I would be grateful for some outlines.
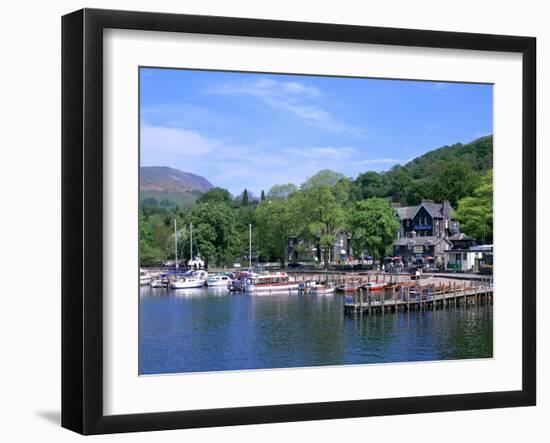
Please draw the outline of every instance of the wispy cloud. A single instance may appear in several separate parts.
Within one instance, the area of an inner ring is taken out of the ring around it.
[[[365,131],[337,120],[330,112],[322,108],[317,100],[323,96],[322,92],[318,88],[305,85],[296,81],[288,82],[269,79],[259,79],[254,81],[244,81],[237,83],[225,83],[214,85],[206,91],[211,94],[230,95],[247,95],[255,98],[264,105],[272,109],[283,113],[290,114],[309,124],[311,124],[328,131],[341,133],[346,132],[350,134],[359,134]]]
[[[141,164],[150,166],[155,165],[170,165],[174,158],[188,158],[204,156],[212,152],[220,146],[219,142],[203,136],[196,132],[183,129],[158,126],[142,125],[141,132]]]
[[[206,136],[199,132],[177,128],[147,125],[143,124],[141,132],[141,166],[168,166],[203,176],[216,186],[224,187],[236,195],[246,188],[258,195],[262,189],[267,192],[273,185],[283,183],[293,183],[298,186],[304,181],[304,177],[311,176],[323,169],[332,169],[353,177],[367,168],[379,169],[375,164],[386,165],[400,162],[391,158],[368,158],[368,151],[351,147],[326,146],[302,147],[291,147],[275,149],[268,143],[236,144],[230,141]]]
[[[294,156],[300,158],[336,161],[351,159],[359,154],[358,150],[354,148],[342,147],[312,147],[300,148],[295,147],[291,148],[284,149],[285,154]]]

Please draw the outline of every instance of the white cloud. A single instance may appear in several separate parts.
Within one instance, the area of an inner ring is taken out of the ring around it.
[[[295,147],[275,149],[269,144],[259,142],[251,145],[235,145],[224,140],[207,137],[198,132],[176,128],[157,126],[143,125],[141,133],[141,166],[167,166],[203,176],[215,186],[222,186],[235,195],[239,194],[245,187],[257,195],[263,190],[268,191],[273,185],[283,183],[293,183],[298,186],[308,177],[323,169],[331,169],[343,173],[347,176],[354,176],[377,164],[382,165],[400,163],[394,158],[368,158],[366,150],[350,147],[327,146]]]
[[[342,147],[310,147],[308,148],[288,148],[283,151],[287,154],[302,158],[313,159],[319,159],[334,161],[351,159],[359,154],[358,150],[354,148]]]
[[[295,81],[291,82],[277,81],[270,79],[260,79],[252,82],[226,83],[213,86],[207,92],[212,94],[229,95],[246,95],[253,96],[263,104],[277,111],[295,116],[307,123],[332,132],[347,132],[351,134],[361,134],[363,130],[341,122],[336,119],[315,101],[322,96],[322,92],[317,88],[305,85]]]
[[[176,158],[185,156],[190,157],[203,156],[212,152],[220,143],[205,137],[196,132],[183,129],[158,126],[142,125],[141,132],[141,157],[142,165],[164,165],[168,166]]]

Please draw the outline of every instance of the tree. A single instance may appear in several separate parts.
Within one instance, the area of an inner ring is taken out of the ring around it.
[[[230,205],[232,204],[232,197],[230,193],[226,189],[215,187],[210,189],[203,194],[198,198],[197,203],[204,203],[209,202],[220,203],[224,203]]]
[[[265,201],[266,198],[264,190],[262,188],[261,193],[261,202]]]
[[[326,169],[320,171],[313,176],[307,179],[301,186],[302,189],[306,189],[314,187],[320,187],[325,186],[332,187],[336,185],[339,181],[345,178],[343,174]]]
[[[143,266],[148,266],[162,262],[169,256],[169,249],[166,248],[167,240],[171,233],[169,225],[166,220],[165,214],[163,210],[155,210],[159,212],[150,212],[147,215],[144,209],[140,211],[139,219],[140,237],[139,241],[140,253],[140,264]],[[147,210],[152,211],[152,209]]]
[[[335,239],[335,234],[344,227],[344,213],[342,200],[347,198],[341,193],[345,190],[336,186],[338,182],[334,182],[334,185],[328,185],[326,181],[316,181],[308,183],[296,196],[293,200],[294,202],[293,220],[297,223],[298,231],[302,238],[313,240],[316,239],[320,248],[323,253],[323,259],[327,269],[329,265],[329,250],[331,249]]]
[[[431,184],[430,195],[433,200],[441,202],[448,199],[453,207],[457,207],[458,201],[464,197],[472,195],[479,182],[479,177],[472,168],[465,161],[452,161],[444,166],[435,177],[434,182]]]
[[[363,251],[366,250],[374,257],[383,257],[388,251],[388,249],[393,241],[400,226],[399,222],[393,210],[385,199],[377,198],[371,198],[366,200],[355,202],[347,212],[347,226],[351,233],[354,249]]]
[[[403,167],[399,166],[395,166],[389,171],[385,175],[385,179],[387,182],[389,187],[388,191],[393,201],[398,202],[405,200],[411,188],[413,181],[408,172]]]
[[[215,202],[207,202],[195,206],[189,213],[186,218],[186,225],[193,223],[193,247],[197,246],[199,254],[208,262],[215,263],[219,265],[225,265],[230,263],[235,257],[238,251],[239,243],[239,237],[236,229],[235,218],[232,208],[225,203]]]
[[[461,229],[464,233],[481,241],[492,243],[493,239],[493,171],[489,170],[480,180],[479,184],[475,189],[472,197],[465,197],[460,200],[455,215],[461,223]]]
[[[291,183],[286,184],[275,185],[268,191],[267,198],[271,200],[276,199],[287,199],[294,193],[298,190],[296,186]]]
[[[267,200],[256,207],[255,216],[256,222],[255,224],[259,239],[260,249],[262,253],[274,260],[279,260],[284,267],[288,254],[288,239],[292,231],[292,211],[291,207],[292,203],[287,200]]]
[[[245,188],[243,192],[242,202],[243,206],[248,206],[249,200],[248,192],[246,188]]]
[[[356,195],[356,199],[359,200],[375,197],[382,197],[386,195],[387,191],[382,175],[374,171],[369,171],[358,175],[354,182],[355,187],[357,191]]]

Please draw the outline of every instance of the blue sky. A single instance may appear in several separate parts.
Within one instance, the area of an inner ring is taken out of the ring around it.
[[[266,194],[273,184],[293,183],[298,186],[308,177],[323,169],[329,168],[351,177],[368,170],[383,171],[441,146],[468,142],[493,132],[493,87],[489,85],[413,81],[238,73],[188,70],[140,68],[141,166],[168,166],[203,176],[215,186],[224,187],[236,196],[246,187],[258,196],[263,188]]]

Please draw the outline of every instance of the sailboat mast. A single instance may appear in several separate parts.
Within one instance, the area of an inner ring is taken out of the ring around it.
[[[175,268],[178,269],[178,264],[177,245],[177,221],[178,220],[174,219],[174,229],[175,247]]]
[[[193,237],[192,236],[192,223],[190,223],[190,260],[192,260],[193,259],[192,252]]]
[[[252,224],[249,224],[249,268],[252,268],[251,263],[252,258],[251,256],[252,246],[251,248],[252,238]]]

